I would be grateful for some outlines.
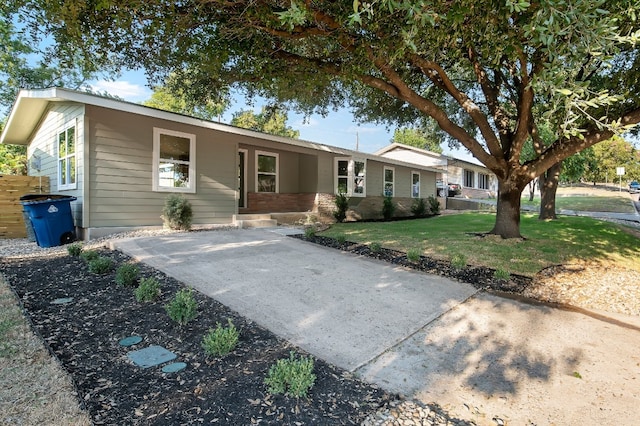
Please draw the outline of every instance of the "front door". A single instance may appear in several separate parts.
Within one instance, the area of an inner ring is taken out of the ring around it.
[[[238,208],[246,208],[246,189],[245,185],[246,175],[246,164],[247,150],[239,150],[238,155]]]

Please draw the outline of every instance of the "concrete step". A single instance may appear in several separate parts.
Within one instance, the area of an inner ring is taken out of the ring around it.
[[[233,215],[233,221],[236,222],[240,220],[267,220],[272,219],[272,218],[271,214],[235,214],[237,215]]]
[[[249,228],[259,228],[276,227],[278,224],[277,220],[273,219],[256,219],[252,220],[236,220],[236,224],[240,229]]]

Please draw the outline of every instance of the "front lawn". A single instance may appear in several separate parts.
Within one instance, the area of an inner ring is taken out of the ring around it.
[[[532,276],[545,267],[569,262],[575,259],[590,259],[611,262],[636,270],[640,270],[640,241],[614,224],[585,217],[562,217],[555,221],[539,221],[536,215],[526,214],[521,215],[521,232],[525,240],[512,239],[503,240],[495,236],[479,236],[478,233],[488,232],[493,226],[496,215],[489,213],[464,213],[439,216],[433,218],[385,222],[338,223],[318,235],[368,244],[375,242],[384,247],[406,252],[416,248],[424,255],[446,260],[462,255],[469,265],[484,266],[523,275]]]
[[[624,196],[619,196],[571,195],[559,195],[556,199],[556,209],[562,210],[621,213],[628,214],[634,214],[635,210],[629,198]],[[539,208],[540,204],[540,198],[536,197],[532,202],[528,198],[524,198],[520,201],[522,206],[529,206]]]

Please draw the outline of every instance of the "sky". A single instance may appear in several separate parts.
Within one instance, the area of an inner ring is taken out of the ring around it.
[[[294,129],[300,131],[300,139],[321,143],[348,149],[361,151],[367,153],[373,153],[391,143],[394,128],[388,129],[384,126],[365,123],[357,123],[350,112],[346,108],[335,112],[331,112],[325,117],[314,115],[305,120],[304,116],[290,112],[287,124]],[[120,78],[114,81],[99,80],[88,83],[93,90],[101,93],[106,92],[130,102],[139,103],[150,98],[152,93],[151,89],[146,85],[146,79],[142,71],[128,71],[122,73]],[[238,97],[222,117],[222,122],[229,123],[234,112],[248,108],[243,99]],[[480,164],[477,160],[464,150],[452,150],[445,145],[442,153],[454,157]],[[254,112],[260,112],[262,105],[257,103],[253,106]]]

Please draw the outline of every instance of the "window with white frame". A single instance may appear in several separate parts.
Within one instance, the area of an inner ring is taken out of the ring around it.
[[[412,198],[420,198],[420,173],[413,170],[412,175],[412,179],[411,194]]]
[[[272,193],[276,193],[279,191],[278,182],[278,163],[279,155],[275,153],[256,151],[256,192]]]
[[[483,189],[488,189],[489,187],[489,175],[487,174],[482,173],[478,173],[478,188]]]
[[[58,133],[57,139],[58,155],[58,190],[72,189],[76,189],[77,185],[76,166],[76,130],[75,121],[66,126],[62,131]]]
[[[390,197],[394,196],[394,168],[385,166],[383,171],[384,175],[383,195]]]
[[[195,135],[166,129],[154,128],[153,153],[154,164],[153,165],[153,191],[179,192],[195,193]]]
[[[335,178],[335,189],[337,194],[344,194],[348,196],[364,197],[366,194],[366,163],[364,160],[345,158],[336,158],[335,163],[335,169],[336,173]]]
[[[464,186],[468,188],[473,188],[475,183],[474,175],[474,171],[465,169],[464,172]]]

